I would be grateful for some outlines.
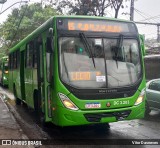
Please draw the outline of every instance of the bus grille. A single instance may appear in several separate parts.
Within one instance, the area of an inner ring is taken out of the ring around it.
[[[101,118],[110,117],[115,117],[118,121],[123,120],[128,117],[131,112],[131,110],[127,110],[125,111],[114,112],[102,113],[90,113],[84,114],[85,117],[87,121],[92,122],[100,122]]]

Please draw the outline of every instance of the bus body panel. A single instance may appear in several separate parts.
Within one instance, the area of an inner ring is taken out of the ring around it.
[[[10,85],[9,89],[13,92],[14,91],[13,87],[15,83],[16,90],[18,89],[17,94],[20,99],[27,103],[31,108],[35,108],[35,96],[40,103],[39,110],[43,113],[46,122],[51,122],[57,125],[62,126],[82,125],[87,124],[103,123],[114,122],[122,120],[128,120],[140,118],[144,118],[145,106],[145,96],[142,103],[136,106],[134,105],[136,100],[140,95],[142,90],[145,86],[145,77],[144,72],[141,81],[140,85],[136,88],[135,94],[129,97],[119,98],[112,98],[114,99],[106,98],[101,98],[97,97],[97,99],[93,100],[89,98],[83,100],[78,98],[71,92],[65,86],[62,82],[60,77],[59,68],[59,56],[58,34],[57,30],[56,21],[58,17],[53,17],[36,30],[14,47],[10,51],[10,55],[14,53],[17,49],[21,49],[20,52],[20,65],[18,70],[14,69],[10,69],[9,73],[10,73],[9,77]],[[37,62],[39,59],[39,64],[37,64],[37,68],[33,67],[26,67],[26,45],[31,42],[37,43],[36,48],[38,52],[37,55]],[[76,111],[68,109],[64,106],[59,96],[59,93],[66,95],[79,109]],[[48,53],[46,45],[49,34],[48,32],[51,27],[54,31],[53,37],[54,49],[53,53]],[[93,104],[98,102],[101,106],[98,108],[86,108],[87,104]],[[47,60],[50,55],[53,63],[50,64],[51,68],[47,66]],[[51,75],[48,81],[48,70],[52,69]],[[81,19],[85,18],[89,18],[96,19],[93,17],[85,17],[81,16]],[[60,17],[63,18],[77,18],[77,16],[72,17]],[[142,71],[144,71],[144,65],[143,60],[142,63]],[[36,91],[39,95],[34,96]],[[111,104],[107,108],[107,103]],[[99,18],[95,17],[98,19],[102,19],[104,18]],[[121,20],[119,21],[126,22]],[[40,95],[40,98],[37,96]],[[96,121],[96,117],[98,118]]]
[[[116,117],[115,115],[107,115],[108,113],[115,114],[116,114],[116,112],[118,117],[118,113],[121,113],[123,114],[124,111],[124,113],[127,111],[131,111],[130,115],[126,118],[125,119],[126,120],[139,119],[144,117],[145,104],[143,103],[138,106],[129,107],[125,108],[106,110],[100,110],[82,111],[72,111],[65,108],[61,106],[56,106],[57,110],[55,110],[53,114],[54,114],[52,122],[57,125],[64,126],[82,125],[89,124],[107,123],[120,121],[124,121],[124,119],[121,115],[121,118]],[[87,114],[90,115],[90,120],[92,121],[88,121],[89,120],[89,116],[87,121],[87,119],[88,118],[84,116]]]
[[[0,83],[4,86],[8,87],[8,76],[9,78],[8,69],[8,56],[5,56],[1,58],[0,63]]]

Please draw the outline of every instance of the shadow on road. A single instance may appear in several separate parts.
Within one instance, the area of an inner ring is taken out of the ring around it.
[[[19,106],[15,106],[15,108],[20,115],[21,117],[25,117],[23,119],[25,123],[27,123],[31,125],[36,124],[40,127],[41,127],[43,131],[47,133],[50,136],[48,137],[54,138],[52,137],[60,139],[62,138],[65,139],[84,139],[88,138],[90,139],[105,138],[103,137],[108,138],[110,135],[110,129],[108,126],[108,124],[100,124],[88,125],[78,126],[66,127],[62,127],[56,126],[51,123],[44,124],[46,125],[41,124],[36,114],[33,110],[28,108],[25,104],[23,104]]]
[[[160,122],[160,111],[157,111],[153,110],[149,113],[150,114],[146,116],[143,120],[153,121],[156,122]]]
[[[43,128],[51,137],[58,138],[75,139],[94,139],[109,138],[110,134],[110,130],[107,125],[104,124],[100,125],[101,124],[95,125],[97,124],[93,125],[85,125],[81,126],[67,127],[59,127],[52,125],[54,124],[49,124],[51,125],[48,125],[48,127],[43,127]]]

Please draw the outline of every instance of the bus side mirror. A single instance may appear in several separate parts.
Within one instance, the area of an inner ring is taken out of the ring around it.
[[[47,37],[46,44],[46,51],[49,53],[53,53],[54,46],[53,43],[54,45],[53,40],[53,28],[49,28],[49,37]]]
[[[145,56],[146,53],[145,48],[144,42],[145,40],[145,36],[140,34],[139,36],[140,38],[140,43],[143,56]]]
[[[46,44],[46,51],[49,53],[53,53],[53,38],[51,37],[47,37]]]

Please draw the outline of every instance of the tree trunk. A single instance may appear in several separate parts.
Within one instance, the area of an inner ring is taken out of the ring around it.
[[[118,18],[118,10],[115,10],[115,18]]]

